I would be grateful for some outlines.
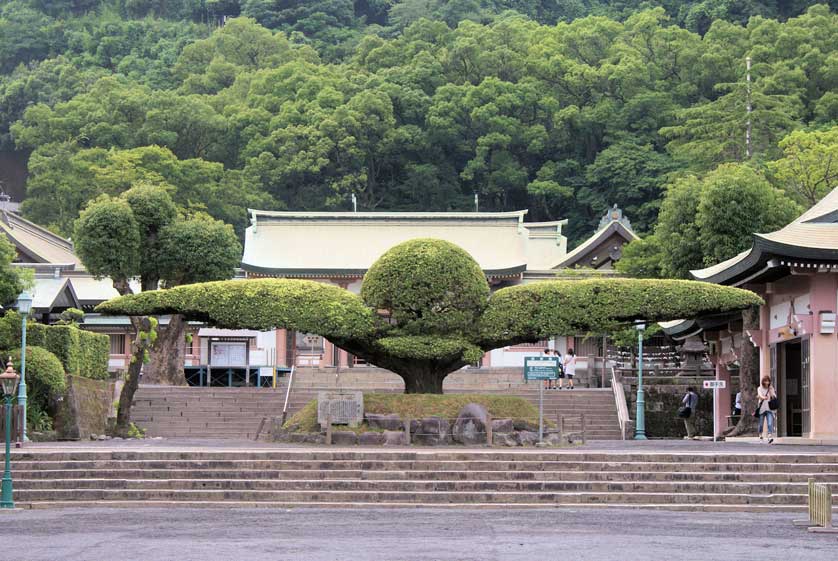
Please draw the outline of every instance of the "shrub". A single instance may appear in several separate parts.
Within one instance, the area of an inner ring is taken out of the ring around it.
[[[58,358],[51,352],[41,347],[27,345],[26,363],[27,405],[27,415],[30,419],[35,420],[50,410],[51,398],[64,392],[66,388],[66,379],[64,369]],[[20,349],[15,349],[3,354],[4,358],[10,356],[17,372],[20,373]]]
[[[464,250],[453,243],[434,239],[416,239],[398,245],[385,252],[370,268],[363,279],[361,295],[365,303],[372,309],[387,311],[401,333],[412,335],[444,334],[471,331],[487,303],[490,291],[486,278],[478,263]]]

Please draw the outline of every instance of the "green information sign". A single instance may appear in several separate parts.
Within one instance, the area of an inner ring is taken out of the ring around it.
[[[524,374],[525,380],[549,380],[558,378],[559,361],[557,357],[545,356],[538,356],[534,357],[525,357],[524,362]]]

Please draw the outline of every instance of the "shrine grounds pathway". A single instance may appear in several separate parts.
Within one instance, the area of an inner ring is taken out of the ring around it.
[[[707,513],[604,509],[519,510],[473,509],[227,509],[127,509],[88,508],[5,512],[0,515],[0,561],[236,561],[243,560],[360,561],[629,561],[760,560],[828,561],[838,559],[838,535],[814,535],[792,525],[793,513]]]

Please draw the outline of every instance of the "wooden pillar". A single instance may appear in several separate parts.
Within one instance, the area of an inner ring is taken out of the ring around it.
[[[287,360],[287,329],[275,329],[275,335],[276,339],[275,344],[275,366],[284,366],[289,367],[293,365],[286,364]]]
[[[726,381],[726,388],[718,390],[718,403],[716,409],[716,427],[718,427],[719,435],[723,434],[727,427],[727,419],[731,414],[731,397],[732,393],[730,373],[721,360],[716,359],[715,368],[715,379]]]

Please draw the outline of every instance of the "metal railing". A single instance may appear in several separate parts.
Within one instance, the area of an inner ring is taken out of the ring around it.
[[[289,375],[288,384],[286,390],[286,394],[283,408],[281,421],[281,425],[284,425],[287,418],[287,414],[290,395],[292,388],[296,366],[292,366]]]
[[[612,365],[611,370],[611,384],[615,399],[616,404],[622,441],[626,439],[626,432],[630,422],[629,413],[622,381],[614,367]]]
[[[818,483],[812,478],[808,478],[808,519],[802,520],[795,520],[794,524],[800,526],[806,526],[810,532],[831,533],[838,533],[838,528],[834,527],[832,523],[833,498],[830,485],[826,483]]]

